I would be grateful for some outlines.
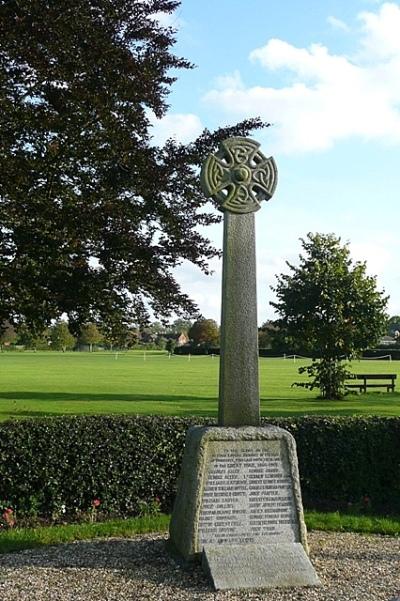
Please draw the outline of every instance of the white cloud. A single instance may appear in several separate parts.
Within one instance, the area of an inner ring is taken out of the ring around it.
[[[244,85],[239,71],[235,70],[232,74],[221,76],[216,79],[216,85],[220,88],[225,88],[244,89]]]
[[[210,263],[210,267],[213,271],[213,274],[208,276],[203,273],[195,266],[189,262],[185,262],[180,266],[174,270],[174,274],[181,286],[183,291],[189,294],[191,298],[195,301],[204,317],[214,319],[220,324],[221,296],[222,260],[215,258]]]
[[[327,21],[334,29],[338,29],[341,30],[345,32],[349,32],[350,30],[349,26],[343,21],[333,16],[328,16]]]
[[[384,273],[389,270],[390,266],[394,266],[394,258],[389,245],[385,245],[369,241],[368,243],[364,242],[358,242],[350,243],[351,258],[356,261],[366,262],[367,268],[367,272],[371,275],[375,275]]]
[[[188,113],[186,114],[171,113],[160,119],[156,119],[154,115],[150,115],[150,120],[153,127],[152,134],[154,143],[160,145],[170,138],[174,138],[178,141],[184,143],[188,143],[194,140],[204,129],[202,123],[197,115]]]
[[[400,54],[400,6],[393,3],[384,3],[380,8],[379,13],[365,12],[359,13],[359,19],[362,23],[362,27],[365,34],[362,41],[363,46],[371,58],[379,58],[383,59],[396,57],[399,58]]]
[[[354,136],[398,144],[400,139],[400,8],[397,4],[385,3],[375,12],[363,12],[358,16],[362,25],[359,40],[359,52],[352,60],[345,55],[333,54],[322,44],[313,44],[306,48],[298,48],[283,40],[271,38],[265,46],[255,49],[250,55],[250,60],[261,65],[268,72],[284,73],[289,80],[288,84],[280,87],[262,86],[246,87],[237,71],[231,76],[219,79],[215,88],[204,97],[205,103],[215,106],[230,116],[238,119],[259,114],[265,120],[274,122],[275,145],[273,150],[288,153],[320,150],[331,147],[336,141]]]

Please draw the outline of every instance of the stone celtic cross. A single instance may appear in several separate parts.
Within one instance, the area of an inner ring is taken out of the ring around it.
[[[272,157],[266,158],[259,149],[260,144],[248,138],[234,137],[222,142],[217,153],[208,157],[203,164],[201,172],[201,184],[206,195],[213,198],[224,215],[222,296],[220,377],[219,388],[219,426],[257,426],[260,422],[260,411],[258,373],[258,338],[257,315],[255,237],[254,212],[258,210],[262,200],[269,200],[275,191],[277,180],[277,168]]]

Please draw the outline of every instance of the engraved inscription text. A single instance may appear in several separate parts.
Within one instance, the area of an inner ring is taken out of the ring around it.
[[[199,549],[208,544],[248,544],[284,541],[295,542],[299,541],[298,522],[293,493],[292,481],[283,440],[242,442],[226,441],[210,442],[209,450],[210,454],[203,495],[199,524]]]

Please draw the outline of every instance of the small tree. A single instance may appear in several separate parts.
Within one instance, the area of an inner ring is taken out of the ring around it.
[[[69,330],[68,325],[65,321],[59,321],[50,328],[50,334],[51,348],[54,350],[62,350],[63,353],[68,349],[73,348],[76,343],[76,338],[71,334]]]
[[[170,354],[173,354],[176,346],[176,342],[173,338],[169,338],[166,343],[165,348]]]
[[[113,327],[109,327],[108,323],[103,323],[101,329],[103,336],[103,343],[112,351],[114,348],[119,349],[125,349],[134,346],[137,342],[138,332],[134,324],[128,319],[122,319],[112,324]]]
[[[197,345],[211,346],[218,343],[219,339],[219,328],[217,324],[214,320],[210,319],[199,319],[193,324],[189,330],[188,335],[191,340]]]
[[[35,351],[38,349],[47,349],[48,345],[49,337],[50,333],[48,328],[46,328],[42,331],[38,333],[29,328],[26,324],[21,324],[17,330],[17,339],[16,343],[23,346],[27,349],[32,349]]]
[[[258,342],[259,348],[267,349],[274,348],[276,344],[279,334],[279,329],[273,321],[269,320],[263,324],[258,330]]]
[[[300,349],[312,355],[312,366],[299,368],[300,373],[306,372],[312,378],[311,382],[298,384],[311,389],[320,388],[322,398],[338,399],[343,396],[345,380],[348,374],[343,358],[351,360],[359,357],[362,350],[376,343],[384,331],[387,319],[386,312],[387,298],[376,287],[376,278],[366,275],[366,263],[360,262],[352,263],[347,243],[341,246],[340,239],[332,234],[313,234],[309,233],[306,240],[301,240],[304,253],[300,258],[298,267],[287,263],[291,273],[277,276],[278,283],[274,289],[278,302],[270,302],[280,317],[276,323],[286,333],[286,337],[293,349]]]
[[[387,329],[386,333],[390,336],[392,336],[396,338],[398,338],[398,332],[400,332],[400,316],[398,315],[394,315],[389,318],[387,324]]]
[[[89,350],[91,353],[93,349],[93,345],[97,344],[103,340],[103,336],[95,323],[89,323],[82,326],[79,341],[83,344],[89,345]]]
[[[134,327],[130,328],[127,336],[126,347],[128,348],[132,348],[138,345],[139,341],[139,332],[138,328]]]
[[[13,326],[6,320],[0,330],[0,348],[2,353],[4,345],[8,346],[14,343],[17,338],[17,334]]]

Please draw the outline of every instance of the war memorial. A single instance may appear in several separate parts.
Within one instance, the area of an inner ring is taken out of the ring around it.
[[[200,560],[215,589],[233,589],[287,587],[318,585],[319,580],[309,559],[302,503],[295,441],[289,433],[277,427],[261,427],[258,376],[257,314],[255,231],[254,213],[260,209],[261,201],[271,199],[277,184],[277,169],[273,157],[266,158],[259,149],[259,144],[251,139],[235,137],[223,141],[217,153],[208,157],[202,166],[201,181],[204,192],[215,200],[224,215],[221,348],[218,427],[195,426],[188,431],[178,490],[170,527],[170,546],[184,561]]]

